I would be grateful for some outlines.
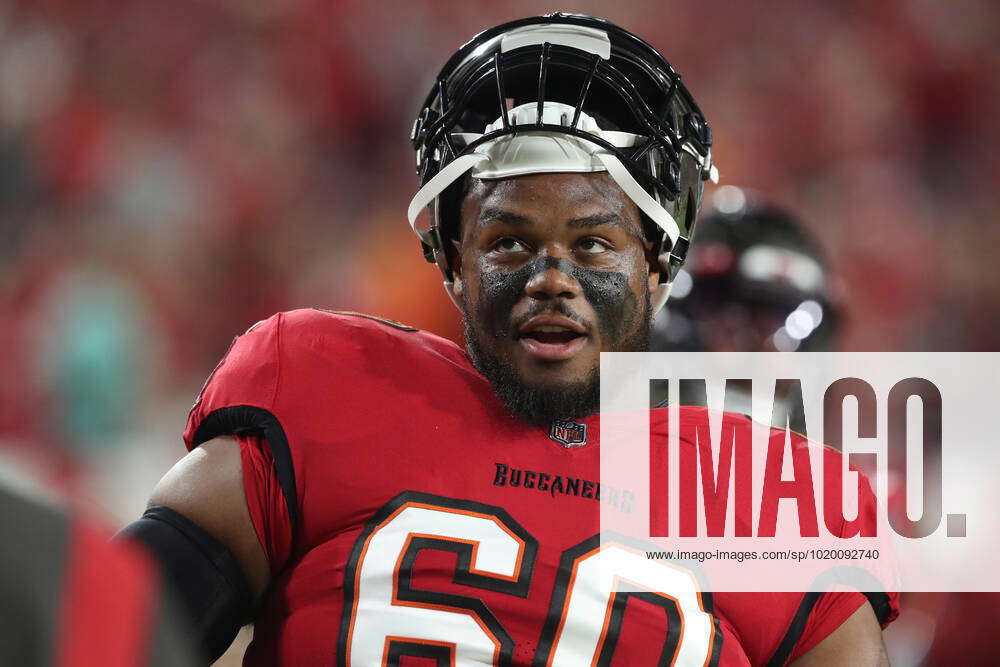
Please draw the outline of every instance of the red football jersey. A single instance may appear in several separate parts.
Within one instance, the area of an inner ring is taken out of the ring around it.
[[[623,545],[599,545],[600,502],[626,509],[627,495],[600,490],[598,417],[567,423],[558,431],[527,424],[510,415],[460,347],[435,335],[363,315],[302,310],[274,315],[237,339],[207,382],[190,414],[184,438],[189,448],[222,434],[235,434],[241,447],[247,502],[274,576],[244,664],[433,665],[716,665],[783,664],[815,646],[867,600],[861,593],[700,593],[690,577],[678,577],[669,595],[638,593],[603,595],[595,580],[601,562],[626,568],[630,577],[650,567],[664,567]],[[894,598],[883,611],[884,620],[894,613]]]

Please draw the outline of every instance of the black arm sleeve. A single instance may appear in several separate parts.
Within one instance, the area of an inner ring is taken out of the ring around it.
[[[150,506],[139,520],[125,527],[119,534],[142,542],[153,554],[160,565],[167,583],[181,601],[196,635],[195,644],[200,647],[203,657],[210,662],[216,660],[230,645],[241,627],[252,619],[254,607],[252,591],[233,554],[222,544],[183,515],[165,506]]]

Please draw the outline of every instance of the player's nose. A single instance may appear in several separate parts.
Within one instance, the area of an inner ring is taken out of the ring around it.
[[[578,281],[564,271],[561,265],[557,266],[548,261],[545,266],[531,277],[525,287],[526,294],[535,300],[545,300],[557,298],[575,298],[581,295],[581,287]]]

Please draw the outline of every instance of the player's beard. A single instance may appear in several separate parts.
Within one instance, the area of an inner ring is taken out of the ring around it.
[[[476,314],[463,297],[463,316],[467,351],[476,369],[489,380],[500,401],[513,414],[533,424],[546,425],[554,420],[581,418],[598,412],[600,405],[599,360],[589,371],[584,379],[573,382],[531,383],[524,381],[511,361],[496,354],[484,343],[478,329],[472,321]],[[648,292],[644,292],[646,298],[641,302],[641,312],[635,312],[634,317],[638,320],[635,331],[616,340],[606,341],[604,351],[648,351],[652,324],[651,302]],[[543,310],[571,316],[562,306],[554,305]],[[512,336],[513,327],[507,326],[508,336]],[[600,322],[601,329],[608,330],[605,322]],[[597,318],[602,319],[599,309]]]

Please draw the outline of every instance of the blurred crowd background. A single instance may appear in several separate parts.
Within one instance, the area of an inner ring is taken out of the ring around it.
[[[416,182],[408,136],[414,116],[440,65],[465,39],[496,22],[562,8],[606,16],[660,48],[682,75],[712,124],[721,183],[754,187],[801,216],[824,246],[837,275],[844,318],[840,347],[845,350],[986,351],[1000,348],[1000,290],[996,281],[1000,200],[1000,4],[989,0],[847,0],[576,2],[233,0],[0,0],[0,429],[0,442],[9,459],[40,472],[54,484],[81,490],[121,523],[138,516],[155,481],[183,453],[180,436],[188,406],[234,335],[277,310],[314,306],[378,313],[457,339],[462,331],[434,267],[425,264],[404,216]]]

